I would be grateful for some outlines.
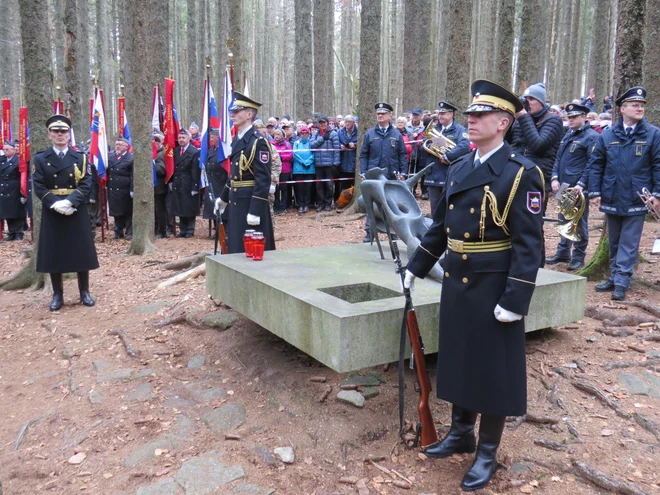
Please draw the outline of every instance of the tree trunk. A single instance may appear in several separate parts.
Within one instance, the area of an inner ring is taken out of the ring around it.
[[[334,35],[334,3],[326,0],[313,0],[313,7],[314,11],[313,20],[314,52],[314,68],[313,72],[314,82],[314,110],[328,115],[334,115],[334,54],[332,50]]]
[[[493,79],[508,89],[512,89],[512,75],[514,36],[514,26],[515,0],[498,0],[497,24],[496,26],[497,32],[495,42],[495,64]]]
[[[645,3],[638,0],[619,0],[614,74],[614,99],[616,100],[621,94],[634,85],[639,85],[643,79],[642,60],[638,49],[644,46],[644,39]]]
[[[79,2],[77,17],[79,22],[79,52],[81,55],[78,60],[79,84],[79,99],[77,107],[72,107],[74,126],[74,130],[80,134],[80,139],[85,140],[89,132],[89,99],[92,94],[92,85],[90,75],[90,46],[92,46],[90,39],[90,28],[91,22],[88,1]]]
[[[295,62],[296,74],[305,76],[299,76],[295,77],[295,118],[300,119],[306,119],[311,117],[313,109],[312,81],[309,80],[313,73],[311,19],[312,7],[311,0],[295,0]]]
[[[517,69],[517,93],[522,94],[527,87],[543,81],[545,60],[542,55],[544,52],[545,30],[548,20],[543,14],[547,2],[543,0],[524,0],[522,6],[522,20]]]
[[[448,59],[447,72],[451,76],[447,78],[446,99],[461,111],[468,106],[470,100],[470,75],[471,41],[472,3],[459,0],[449,0],[449,35],[448,46],[452,47],[451,55]]]
[[[567,81],[569,78],[569,74],[572,69],[569,54],[569,39],[571,35],[570,28],[571,2],[575,0],[559,0],[559,21],[558,26],[557,69],[556,84],[557,90],[555,96],[558,102],[562,103],[569,102],[572,98],[568,89]]]
[[[145,116],[151,115],[152,96],[155,76],[161,75],[166,71],[168,46],[169,42],[167,30],[169,13],[159,0],[146,0],[135,2],[129,0],[124,2],[124,9],[126,21],[126,36],[122,38],[122,60],[126,86],[127,116],[131,126],[134,155],[134,190],[135,196],[133,210],[133,238],[127,253],[140,255],[153,251],[154,225],[154,204],[151,137],[151,119]]]
[[[30,131],[31,148],[36,151],[45,149],[50,145],[45,125],[46,121],[52,114],[53,75],[51,54],[50,50],[51,44],[50,31],[33,20],[41,17],[47,9],[47,0],[22,0],[19,3],[20,15],[21,40],[24,60],[23,71],[26,105],[30,110],[31,133]],[[43,287],[45,278],[43,274],[36,272],[36,268],[42,205],[40,200],[33,192],[33,225],[34,235],[33,254],[30,258],[27,265],[16,274],[0,282],[0,288],[7,290],[31,288],[36,289]]]
[[[188,118],[183,126],[187,128],[193,120],[200,126],[202,104],[204,64],[202,63],[203,59],[203,55],[200,51],[199,41],[200,27],[199,0],[187,0],[188,13],[186,26],[187,32],[187,58],[188,94],[187,116]]]
[[[649,122],[657,126],[660,125],[660,47],[658,43],[658,36],[660,33],[660,11],[657,0],[647,0],[644,41],[643,74],[643,80],[644,86],[647,91],[647,97],[646,116]]]
[[[18,108],[20,103],[21,87],[20,75],[21,59],[20,30],[13,28],[3,30],[3,40],[0,44],[0,91],[0,97],[9,97],[12,101],[12,116],[11,123],[13,132],[15,138],[17,136],[18,124]],[[4,25],[8,27],[14,27],[19,25],[19,11],[18,0],[6,0],[2,9]]]
[[[431,0],[407,0],[405,4],[403,51],[404,55],[403,66],[403,99],[402,106],[405,111],[410,111],[416,107],[422,105],[426,106],[433,105],[433,100],[431,92],[430,62],[431,34],[428,24],[427,16],[431,11]],[[401,46],[396,46],[395,50],[400,50]]]
[[[78,13],[79,3],[84,3],[87,1],[78,2],[78,0],[66,0],[65,5],[64,23],[65,29],[64,58],[64,76],[63,87],[66,95],[64,98],[67,106],[69,106],[73,116],[81,114],[81,106],[80,102],[83,97],[81,89],[81,76],[79,68],[79,59],[81,54],[80,47],[80,39]],[[82,129],[76,126],[73,131]],[[76,124],[81,121],[75,120]],[[83,59],[87,55],[82,55]]]
[[[379,71],[378,64],[372,63],[361,63],[359,67],[358,116],[359,126],[359,140],[357,144],[354,198],[358,198],[360,194],[360,169],[359,156],[365,132],[373,126],[374,116],[374,106],[379,100]],[[364,61],[370,60],[374,53],[380,53],[381,31],[381,0],[361,0],[360,59]]]
[[[586,82],[588,87],[593,87],[595,91],[597,108],[601,108],[604,97],[610,95],[609,72],[609,41],[611,5],[611,0],[594,0],[594,20],[592,29],[591,46],[589,57]]]
[[[243,65],[241,61],[241,56],[244,55],[245,47],[242,45],[243,41],[243,21],[242,0],[229,0],[229,15],[230,19],[229,26],[229,36],[233,41],[233,45],[232,52],[234,56],[235,77],[238,81],[242,76]],[[242,89],[241,85],[236,84],[236,89]]]

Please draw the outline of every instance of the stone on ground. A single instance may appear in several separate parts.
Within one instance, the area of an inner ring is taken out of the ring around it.
[[[243,483],[238,485],[233,488],[233,494],[242,495],[271,495],[275,493],[275,489],[266,488],[251,484],[247,483]]]
[[[643,371],[637,374],[622,372],[617,375],[617,380],[626,390],[629,394],[636,395],[644,395],[656,398],[660,398],[660,378],[651,373],[646,371]]]
[[[289,447],[279,447],[274,449],[274,453],[279,457],[281,461],[287,464],[292,464],[295,460],[295,456],[293,448]]]
[[[205,362],[205,356],[201,355],[193,355],[195,356],[191,356],[188,360],[187,368],[192,370],[196,370],[201,369]]]
[[[153,392],[153,387],[151,383],[143,383],[138,386],[135,391],[129,393],[124,396],[124,400],[129,401],[137,401],[142,402],[150,400],[156,396]]]
[[[373,398],[379,395],[379,389],[375,387],[368,387],[363,390],[362,394],[366,400],[368,400]]]
[[[365,398],[361,393],[353,390],[341,390],[337,395],[337,399],[343,402],[345,402],[359,408],[364,408]]]
[[[214,432],[222,432],[239,427],[245,423],[246,419],[246,411],[244,405],[237,403],[229,403],[209,412],[202,417],[202,421]]]
[[[225,330],[233,326],[240,316],[236,313],[232,311],[221,310],[203,315],[200,320],[201,324],[205,326],[221,330]]]
[[[356,385],[362,387],[376,387],[380,385],[381,381],[375,376],[370,375],[366,376],[359,375],[355,374],[356,375],[349,375],[342,381],[341,385]]]
[[[173,478],[165,478],[151,485],[140,487],[137,490],[136,495],[176,495],[182,492],[181,486],[175,482]]]
[[[179,485],[185,489],[186,495],[206,495],[212,493],[231,482],[245,477],[244,469],[240,466],[236,466],[226,465],[221,462],[222,453],[214,452],[208,452],[202,456],[188,460],[183,464],[174,477],[174,479]]]

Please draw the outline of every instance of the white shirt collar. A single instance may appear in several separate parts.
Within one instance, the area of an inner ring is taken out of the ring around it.
[[[478,148],[475,154],[475,162],[478,158],[481,162],[481,164],[483,164],[495,153],[500,149],[503,147],[504,143],[502,142],[498,147],[485,154],[483,157],[480,157]]]
[[[637,125],[637,123],[631,126],[629,126],[624,123],[624,130],[626,134],[629,128],[632,129],[633,134],[634,133]]]
[[[68,152],[69,148],[68,147],[64,148],[66,149],[60,150],[54,146],[51,148],[54,150],[55,154],[59,156],[60,152],[64,153],[65,156]]]
[[[239,131],[237,134],[238,139],[242,139],[245,135],[252,127],[253,126],[250,126],[248,127],[242,131]]]

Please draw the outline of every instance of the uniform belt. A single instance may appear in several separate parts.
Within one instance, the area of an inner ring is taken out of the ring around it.
[[[483,253],[504,251],[512,248],[511,240],[492,241],[486,242],[467,242],[449,238],[448,241],[447,247],[454,252],[459,253]]]
[[[254,187],[256,184],[255,180],[238,181],[232,180],[231,179],[230,185],[231,183],[231,187],[235,188],[246,187]]]
[[[50,192],[51,193],[55,195],[63,196],[67,196],[71,194],[78,189],[51,189]]]

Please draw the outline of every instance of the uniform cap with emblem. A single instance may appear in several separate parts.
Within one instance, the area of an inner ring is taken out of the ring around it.
[[[566,109],[566,115],[569,117],[584,114],[584,115],[588,114],[591,110],[587,106],[578,104],[570,103],[572,104],[567,105],[565,111]]]
[[[473,96],[473,100],[469,107],[463,113],[465,114],[504,111],[513,115],[523,109],[523,105],[517,96],[505,88],[496,83],[486,80],[476,80],[471,87],[471,91]]]
[[[380,102],[375,105],[376,114],[377,113],[384,113],[393,112],[393,107],[389,104],[384,102]]]
[[[178,134],[182,134],[188,136],[190,136],[190,132],[185,128],[181,128]]]
[[[241,93],[234,91],[233,94],[234,98],[234,102],[229,111],[238,111],[246,109],[252,109],[257,110],[263,105],[255,101],[246,96]]]
[[[646,91],[644,87],[638,86],[634,86],[621,95],[615,102],[617,106],[621,106],[624,103],[628,101],[638,101],[646,103]]]
[[[457,111],[457,108],[453,105],[443,100],[438,103],[438,112],[442,113],[449,112],[453,112]]]
[[[119,136],[116,140],[116,141],[124,143],[128,145],[132,144],[131,143],[129,140],[122,136]]]
[[[4,142],[5,147],[6,146],[10,146],[8,147],[15,148],[17,144],[17,143],[12,141],[6,140]]]
[[[63,115],[55,115],[46,120],[46,125],[49,131],[62,130],[69,131],[71,127],[71,123],[70,119]]]

